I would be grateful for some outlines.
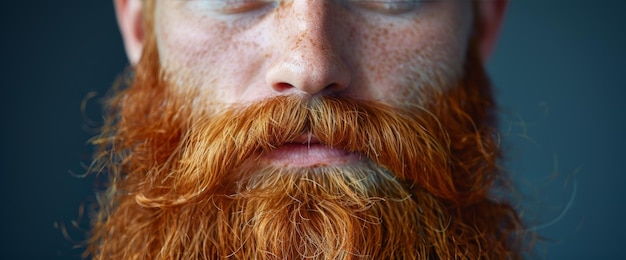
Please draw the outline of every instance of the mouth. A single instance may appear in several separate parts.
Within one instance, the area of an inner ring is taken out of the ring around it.
[[[305,167],[310,168],[332,166],[347,164],[360,160],[360,155],[357,153],[330,147],[322,143],[314,136],[310,134],[304,134],[287,143],[286,143],[261,157],[261,161],[263,161],[279,167]]]

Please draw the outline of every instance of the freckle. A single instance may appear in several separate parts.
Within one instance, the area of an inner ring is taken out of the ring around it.
[[[318,44],[314,39],[310,38],[309,39],[310,43],[312,47],[317,47],[318,45]]]

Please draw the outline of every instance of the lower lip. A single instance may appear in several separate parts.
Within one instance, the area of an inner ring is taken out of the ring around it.
[[[313,144],[286,144],[261,157],[261,161],[265,161],[277,166],[284,167],[321,167],[348,164],[359,160],[360,158],[359,154],[357,153],[348,152],[344,150],[332,148],[320,143],[315,143]]]

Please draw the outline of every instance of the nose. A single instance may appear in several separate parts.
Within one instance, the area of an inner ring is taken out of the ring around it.
[[[295,0],[285,3],[276,19],[278,31],[274,34],[277,39],[273,39],[277,45],[274,51],[276,55],[267,72],[266,77],[267,84],[276,92],[283,94],[304,93],[309,95],[337,93],[346,88],[350,83],[350,73],[348,68],[341,58],[341,28],[332,25],[332,1],[320,0]]]

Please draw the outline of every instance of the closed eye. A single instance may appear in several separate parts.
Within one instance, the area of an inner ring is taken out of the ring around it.
[[[368,10],[369,10],[386,14],[400,14],[412,11],[418,8],[424,1],[420,0],[356,0],[352,2],[354,3]]]
[[[272,0],[190,0],[193,1],[205,1],[208,6],[215,11],[220,13],[229,14],[233,14],[250,12],[274,5],[276,1]]]

